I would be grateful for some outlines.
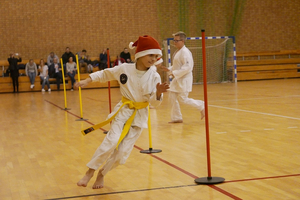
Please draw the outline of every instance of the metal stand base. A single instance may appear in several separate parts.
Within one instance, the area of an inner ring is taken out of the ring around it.
[[[85,119],[81,118],[80,119],[76,119],[76,121],[87,121],[89,119]]]
[[[141,150],[140,153],[145,153],[149,154],[154,153],[159,153],[163,151],[159,149],[155,149],[149,148],[149,150]]]
[[[221,177],[201,177],[203,178],[199,178],[195,179],[195,182],[199,184],[216,184],[221,183],[225,181],[225,179]]]

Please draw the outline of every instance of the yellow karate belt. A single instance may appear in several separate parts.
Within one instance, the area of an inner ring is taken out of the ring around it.
[[[108,119],[107,120],[88,128],[81,131],[83,135],[85,135],[97,129],[98,129],[111,122],[115,117],[124,105],[129,105],[127,106],[131,109],[135,109],[133,114],[131,116],[127,121],[120,136],[119,140],[116,147],[117,150],[120,143],[124,138],[127,134],[129,130],[135,116],[138,109],[146,108],[148,105],[148,126],[150,127],[151,122],[150,121],[149,114],[150,116],[149,107],[149,102],[134,102],[124,97],[122,97],[122,101],[123,103],[122,105],[114,115]]]

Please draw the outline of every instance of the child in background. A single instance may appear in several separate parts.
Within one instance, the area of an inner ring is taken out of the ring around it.
[[[51,90],[49,82],[48,67],[49,66],[45,65],[45,63],[43,59],[41,59],[40,62],[40,67],[39,65],[40,73],[40,78],[42,82],[42,92],[45,92],[45,88],[44,90],[45,85],[46,83],[48,87],[48,91],[51,92]]]
[[[76,83],[75,76],[77,72],[76,69],[77,71],[77,66],[75,62],[73,62],[73,57],[69,57],[69,61],[66,63],[67,75],[70,77],[72,86],[71,89],[72,92],[73,90],[73,88],[75,81]]]
[[[31,89],[34,88],[35,77],[39,74],[38,73],[37,67],[34,61],[32,60],[34,59],[30,59],[28,63],[26,64],[25,71],[26,75],[30,78],[31,85],[30,87]]]
[[[192,53],[190,51],[185,45],[186,40],[187,38],[185,33],[181,31],[173,34],[174,40],[174,46],[178,49],[174,52],[173,59],[173,64],[171,67],[167,68],[163,66],[159,67],[164,71],[169,72],[169,79],[171,80],[169,93],[169,97],[171,109],[171,121],[168,123],[183,123],[183,117],[181,111],[179,102],[184,104],[189,105],[200,111],[201,115],[201,119],[203,119],[205,115],[204,106],[204,101],[200,100],[196,100],[188,97],[188,93],[192,91],[193,79],[193,75],[192,75],[194,64]]]

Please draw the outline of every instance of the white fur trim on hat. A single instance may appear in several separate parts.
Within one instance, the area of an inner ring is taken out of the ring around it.
[[[135,54],[135,60],[137,60],[137,59],[146,55],[153,54],[158,54],[159,56],[157,57],[161,57],[162,55],[162,51],[159,49],[150,49],[148,50],[142,51]]]

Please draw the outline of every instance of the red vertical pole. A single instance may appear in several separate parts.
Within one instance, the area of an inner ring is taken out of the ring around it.
[[[207,81],[206,64],[206,58],[205,41],[205,32],[206,31],[202,30],[202,48],[203,66],[203,75],[204,93],[205,113],[205,119],[206,135],[206,139],[207,157],[207,163],[208,177],[211,177],[211,169],[210,152],[210,148],[209,131],[209,127],[208,112],[208,108],[207,91]]]
[[[202,34],[202,46],[203,66],[203,77],[204,93],[204,97],[205,117],[206,137],[207,157],[207,164],[208,176],[195,179],[195,182],[199,184],[214,184],[221,183],[225,181],[225,179],[221,177],[212,177],[211,174],[211,169],[210,150],[209,130],[208,110],[207,90],[207,82],[206,63],[206,59],[205,40],[205,30],[201,30]]]
[[[110,85],[110,81],[108,81],[108,86],[109,100],[109,112],[111,113],[112,112],[111,107],[111,94]],[[109,69],[110,67],[110,59],[109,52],[109,48],[107,48],[107,65]]]

